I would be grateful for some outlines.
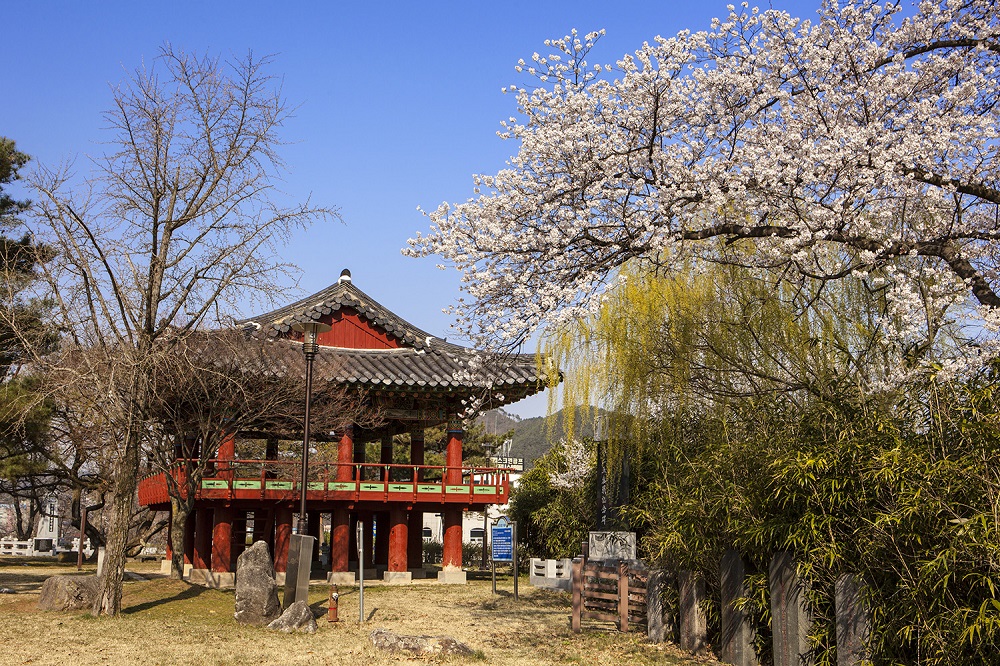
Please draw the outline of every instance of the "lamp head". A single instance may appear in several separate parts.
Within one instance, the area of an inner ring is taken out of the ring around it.
[[[319,333],[331,330],[331,325],[316,321],[294,323],[291,329],[303,334],[303,353],[308,357],[314,356],[318,350],[317,338]]]

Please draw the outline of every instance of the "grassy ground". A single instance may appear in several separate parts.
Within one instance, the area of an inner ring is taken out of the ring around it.
[[[314,611],[322,614],[316,635],[289,635],[237,624],[233,619],[234,594],[155,576],[158,564],[129,566],[131,570],[151,577],[148,581],[126,583],[121,618],[95,618],[85,612],[43,612],[36,609],[39,585],[50,575],[76,572],[76,565],[58,565],[29,561],[0,561],[0,588],[15,589],[17,594],[0,594],[0,663],[9,664],[255,664],[377,664],[423,663],[427,661],[379,652],[370,644],[369,633],[377,627],[405,634],[451,635],[478,651],[474,657],[442,659],[446,663],[495,664],[659,664],[690,665],[716,662],[685,657],[674,647],[648,644],[640,633],[620,634],[609,625],[586,623],[582,635],[569,632],[569,595],[542,591],[523,584],[520,602],[515,603],[509,591],[493,597],[489,581],[473,581],[465,586],[414,585],[410,586],[365,586],[366,623],[360,625],[357,587],[340,587],[340,622],[332,625],[326,621],[328,586],[316,584],[309,595]]]

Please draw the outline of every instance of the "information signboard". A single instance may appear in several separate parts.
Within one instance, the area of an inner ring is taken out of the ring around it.
[[[495,562],[513,562],[514,558],[514,547],[513,526],[507,521],[506,517],[500,517],[491,529],[491,538],[492,560]]]

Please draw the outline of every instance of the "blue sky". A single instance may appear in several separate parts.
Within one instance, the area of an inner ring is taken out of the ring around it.
[[[14,139],[20,148],[44,164],[74,160],[79,173],[88,171],[87,155],[100,153],[104,110],[109,106],[111,86],[144,61],[152,59],[165,41],[186,50],[219,54],[275,54],[271,72],[283,79],[283,91],[298,110],[285,129],[283,155],[289,168],[282,188],[292,197],[340,207],[346,224],[332,223],[301,234],[288,245],[285,256],[303,270],[299,285],[304,294],[316,291],[335,281],[342,268],[350,268],[358,286],[404,318],[434,334],[454,337],[442,309],[459,296],[459,274],[437,270],[433,259],[413,260],[399,255],[407,238],[428,225],[416,206],[431,210],[443,201],[463,201],[472,194],[472,174],[497,172],[517,146],[496,138],[499,121],[515,113],[514,97],[500,93],[503,86],[524,81],[514,70],[516,61],[544,48],[543,41],[577,28],[581,33],[602,28],[608,30],[591,61],[611,62],[656,36],[707,28],[712,17],[726,15],[726,2],[590,2],[425,2],[342,3],[184,2],[12,2],[0,10],[6,28],[0,43],[0,84],[5,100],[0,106],[0,134]],[[538,397],[513,405],[510,410],[525,417],[545,414],[546,399]],[[774,7],[812,18],[820,2],[774,1]]]

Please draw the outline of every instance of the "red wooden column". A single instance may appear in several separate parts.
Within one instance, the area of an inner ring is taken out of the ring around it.
[[[407,572],[408,563],[407,542],[408,527],[407,514],[404,507],[393,507],[389,513],[389,537],[388,572]]]
[[[337,481],[350,481],[352,478],[352,467],[354,451],[354,438],[352,425],[347,425],[338,443],[338,465],[336,477]]]
[[[462,509],[447,507],[443,512],[444,529],[442,563],[442,572],[438,575],[441,582],[465,582],[465,574],[461,571],[462,563]],[[463,431],[461,422],[455,414],[449,418],[446,457],[447,470],[445,476],[445,485],[462,485],[462,449]]]
[[[409,512],[407,536],[408,540],[407,555],[409,566],[414,569],[422,569],[423,563],[423,512],[415,509]],[[416,466],[424,465],[425,440],[423,427],[410,432],[410,464]],[[415,468],[412,482],[419,483],[422,479],[421,470]]]
[[[331,521],[331,573],[347,573],[349,569],[350,543],[351,543],[350,516],[348,509],[333,509]]]
[[[192,563],[193,569],[206,570],[210,569],[211,559],[213,510],[208,508],[197,508],[195,514],[195,525]]]
[[[235,460],[235,434],[226,434],[221,443],[216,454],[216,458],[221,461],[228,461]],[[218,472],[221,472],[220,477],[225,478],[232,481],[235,473],[231,465],[223,462],[217,465]]]
[[[280,506],[275,509],[274,567],[276,572],[286,572],[288,555],[289,543],[292,532],[292,521],[293,513],[290,506]]]
[[[457,571],[462,569],[462,518],[463,512],[461,508],[446,508],[443,512],[444,526],[442,564],[442,571]]]
[[[453,416],[449,418],[447,435],[448,435],[446,454],[446,464],[448,468],[446,473],[445,484],[450,485],[460,485],[462,482],[462,446],[464,433],[461,422],[457,417]]]
[[[213,573],[229,572],[232,570],[231,565],[232,526],[234,517],[234,512],[231,507],[219,507],[215,509],[212,537],[211,569]]]

